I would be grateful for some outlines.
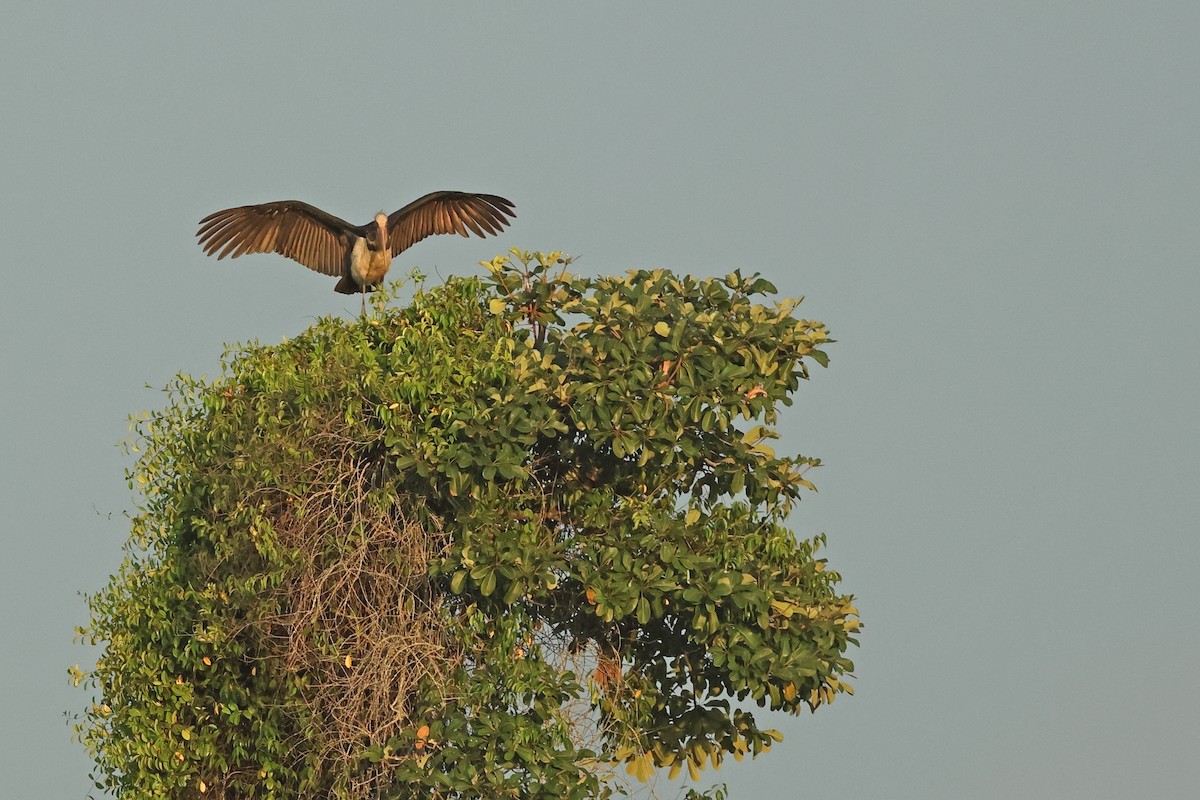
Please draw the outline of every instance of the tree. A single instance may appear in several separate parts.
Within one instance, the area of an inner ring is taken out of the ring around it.
[[[760,727],[750,705],[791,713],[819,707],[847,691],[858,612],[817,553],[823,538],[798,540],[783,523],[818,459],[777,455],[771,448],[778,405],[789,404],[811,361],[825,366],[826,327],[791,315],[798,301],[753,302],[776,289],[758,276],[700,280],[660,270],[591,279],[570,275],[568,258],[515,251],[488,264],[489,279],[450,279],[399,308],[388,305],[394,290],[377,295],[374,312],[352,321],[325,318],[291,341],[230,351],[212,382],[180,375],[169,388],[166,409],[136,419],[130,484],[142,494],[123,566],[90,602],[92,621],[80,634],[106,649],[87,681],[97,696],[76,730],[97,761],[96,784],[124,798],[593,798],[627,791],[620,769],[644,781],[663,767],[672,774],[767,750],[781,735]]]

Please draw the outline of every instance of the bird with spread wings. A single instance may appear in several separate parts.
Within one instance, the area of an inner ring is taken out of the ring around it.
[[[320,273],[340,277],[334,291],[346,294],[361,293],[364,312],[366,291],[380,285],[394,257],[420,240],[436,234],[458,234],[465,237],[473,233],[481,237],[499,234],[515,215],[515,206],[507,199],[494,195],[440,190],[426,195],[387,216],[381,210],[371,223],[358,227],[311,205],[298,201],[282,201],[224,209],[202,219],[197,235],[203,251],[220,259],[255,253],[278,253]]]

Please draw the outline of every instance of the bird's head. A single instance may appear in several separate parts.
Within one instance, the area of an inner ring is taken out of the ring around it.
[[[378,235],[377,239],[381,249],[387,246],[387,235],[388,217],[382,210],[375,215],[374,220],[377,227]]]

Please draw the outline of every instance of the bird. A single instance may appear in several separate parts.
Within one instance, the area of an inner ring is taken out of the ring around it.
[[[296,199],[223,209],[203,218],[196,236],[205,254],[233,258],[252,253],[277,253],[322,274],[341,277],[334,290],[344,294],[361,293],[364,314],[366,292],[380,285],[390,266],[393,258],[417,242],[432,235],[456,233],[467,238],[471,232],[481,237],[499,234],[516,215],[513,202],[495,195],[435,190],[387,216],[380,210],[369,224],[358,226]]]

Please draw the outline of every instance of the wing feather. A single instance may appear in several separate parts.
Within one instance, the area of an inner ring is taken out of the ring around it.
[[[365,230],[301,201],[281,201],[233,208],[216,212],[201,220],[197,236],[204,252],[219,259],[257,253],[272,252],[280,254],[318,272],[333,276],[343,275],[345,261],[356,237],[365,235]]]
[[[467,193],[454,191],[440,191],[425,195],[390,215],[388,219],[388,237],[392,256],[397,255],[419,241],[432,235],[456,233],[465,237],[473,233],[481,237],[498,234],[515,216],[515,206],[509,201],[496,195]]]

